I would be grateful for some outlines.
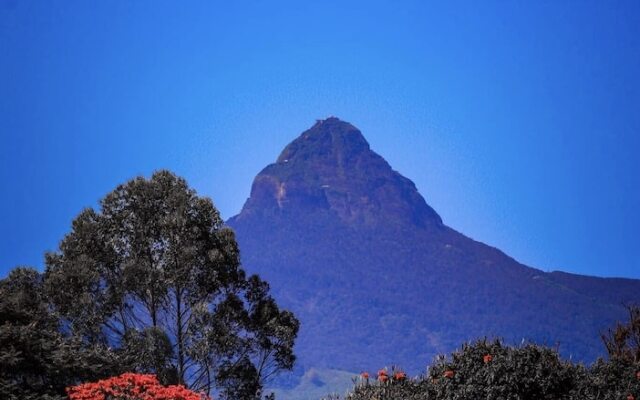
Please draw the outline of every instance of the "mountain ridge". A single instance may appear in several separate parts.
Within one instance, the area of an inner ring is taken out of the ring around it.
[[[301,318],[302,325],[297,349],[303,366],[358,371],[397,363],[411,371],[420,371],[436,354],[451,351],[465,341],[484,336],[497,336],[519,343],[523,338],[552,345],[558,342],[564,355],[589,362],[605,352],[599,341],[599,332],[626,316],[622,302],[640,302],[640,281],[597,278],[559,272],[547,273],[520,263],[500,250],[470,238],[444,224],[435,210],[429,206],[412,181],[398,173],[379,155],[372,150],[363,135],[355,126],[333,117],[318,121],[285,148],[275,162],[264,168],[254,180],[250,196],[239,214],[227,222],[236,232],[245,265],[249,271],[260,273],[270,283],[277,298]]]

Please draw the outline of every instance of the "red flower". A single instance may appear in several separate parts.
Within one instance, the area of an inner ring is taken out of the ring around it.
[[[627,400],[635,400],[635,397],[631,394],[630,394],[627,396]]]
[[[446,370],[443,375],[445,377],[450,379],[454,377],[455,373],[453,370]]]
[[[639,370],[636,374],[636,377],[639,381],[640,379],[640,372]]]
[[[385,382],[389,379],[387,375],[379,375],[378,378],[379,381],[384,383]]]
[[[492,355],[488,354],[486,354],[483,358],[485,364],[486,364],[492,361],[493,358]]]
[[[70,400],[105,400],[115,398],[124,398],[132,400],[210,400],[210,397],[203,394],[199,394],[187,389],[183,385],[162,386],[154,375],[147,375],[130,373],[126,373],[118,376],[92,383],[87,383],[67,388],[66,390]]]
[[[386,370],[383,369],[378,371],[378,377],[383,376],[388,376],[388,374]]]
[[[398,371],[394,373],[394,380],[399,381],[404,381],[406,378],[406,373],[401,371]]]
[[[362,378],[366,380],[370,379],[369,378],[369,373],[367,372],[362,372],[361,375]]]

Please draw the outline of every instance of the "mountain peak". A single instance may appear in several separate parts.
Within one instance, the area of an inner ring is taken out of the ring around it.
[[[361,133],[355,126],[336,117],[331,116],[326,119],[320,119],[309,129],[304,132],[295,140],[286,147],[278,158],[277,162],[287,162],[296,157],[306,157],[310,155],[327,155],[331,154],[341,158],[353,156],[361,152],[370,150],[369,144]]]
[[[400,221],[420,226],[441,226],[441,219],[419,194],[413,182],[393,170],[383,158],[371,150],[368,142],[356,127],[335,117],[319,120],[284,149],[275,163],[262,170],[254,180],[250,197],[245,204],[241,213],[236,218],[241,219],[255,214],[271,215],[330,213],[348,224],[385,225]]]
[[[255,177],[250,197],[239,215],[229,219],[243,253],[242,262],[271,283],[275,295],[300,318],[301,328],[296,347],[302,365],[308,367],[330,367],[350,371],[395,364],[417,372],[436,354],[455,349],[462,342],[475,337],[502,337],[509,343],[524,338],[540,343],[557,341],[565,344],[560,350],[582,360],[592,360],[602,354],[598,333],[626,314],[621,304],[640,302],[640,281],[620,281],[554,273],[550,274],[525,266],[498,250],[469,238],[442,224],[437,214],[428,206],[411,181],[392,169],[384,159],[373,151],[356,127],[335,117],[317,122],[285,148],[277,162],[268,166]]]

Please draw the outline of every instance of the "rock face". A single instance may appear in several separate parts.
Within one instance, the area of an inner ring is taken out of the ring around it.
[[[559,346],[564,355],[589,362],[605,352],[598,334],[626,315],[622,302],[640,302],[640,280],[604,279],[561,273],[547,273],[522,265],[499,250],[473,240],[444,225],[440,217],[425,201],[411,181],[393,170],[383,158],[374,152],[357,128],[336,118],[319,121],[285,148],[275,163],[268,166],[255,177],[250,196],[239,214],[227,222],[236,232],[246,270],[260,274],[269,282],[279,302],[296,313],[302,322],[297,350],[302,366],[357,371],[396,364],[418,373],[438,353],[451,351],[464,341],[486,336],[499,336],[518,343],[523,339]]]
[[[360,131],[350,124],[333,117],[318,122],[285,148],[275,163],[266,167],[255,179],[250,197],[240,214],[234,220],[260,215],[277,215],[326,211],[331,213],[345,224],[374,226],[388,218],[401,223],[437,227],[442,225],[441,219],[419,194],[413,182],[394,171],[382,157],[372,151]]]

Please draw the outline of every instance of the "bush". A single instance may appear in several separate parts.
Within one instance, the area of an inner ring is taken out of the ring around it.
[[[429,372],[429,377],[432,382],[432,391],[437,399],[456,400],[474,398],[480,398],[490,400],[532,399],[549,400],[569,399],[570,391],[574,384],[575,373],[572,364],[561,361],[555,350],[535,345],[527,345],[519,348],[504,346],[498,341],[491,343],[483,340],[470,345],[465,345],[460,351],[453,353],[451,359],[439,358]]]
[[[609,361],[599,360],[593,364],[587,374],[581,379],[579,379],[574,398],[592,399],[596,400],[605,399],[628,399],[630,394],[635,399],[640,398],[640,363],[623,359],[613,358]]]
[[[131,373],[126,373],[121,375],[93,383],[87,383],[72,387],[66,389],[70,400],[206,400],[211,398],[203,394],[199,394],[187,389],[183,385],[162,386],[154,375],[135,374]]]
[[[640,398],[640,364],[627,359],[599,360],[589,368],[562,360],[556,350],[543,346],[529,344],[517,347],[506,346],[499,341],[481,340],[464,346],[449,357],[439,356],[425,374],[414,379],[393,379],[395,373],[387,374],[389,378],[377,381],[361,378],[357,382],[353,392],[346,396],[350,400],[474,400],[478,399],[497,400],[628,400]]]

